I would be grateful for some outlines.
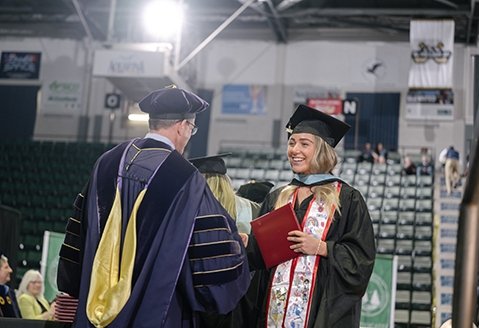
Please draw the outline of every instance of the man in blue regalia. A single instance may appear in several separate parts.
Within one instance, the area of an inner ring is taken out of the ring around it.
[[[13,271],[8,262],[8,259],[4,253],[0,249],[0,317],[8,317],[19,318],[21,317],[20,313],[16,299],[14,290],[7,285],[11,279],[11,275]]]
[[[210,105],[192,92],[176,88],[165,88],[152,92],[139,102],[140,109],[149,114],[149,133],[144,137],[125,142],[105,153],[97,160],[87,185],[74,203],[75,213],[67,225],[65,241],[60,252],[58,275],[58,289],[80,299],[73,327],[198,327],[197,312],[214,312],[224,314],[232,310],[247,290],[249,282],[249,272],[244,248],[235,223],[211,193],[202,174],[181,156],[191,136],[196,133],[195,116]]]

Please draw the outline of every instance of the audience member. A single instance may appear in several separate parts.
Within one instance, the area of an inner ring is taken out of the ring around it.
[[[448,147],[445,148],[440,151],[438,158],[438,162],[441,164],[441,168],[444,169],[446,160],[446,156],[448,151]]]
[[[28,270],[24,275],[19,286],[17,293],[17,299],[21,314],[24,319],[45,320],[53,320],[55,311],[55,305],[54,301],[51,306],[44,296],[44,285],[43,278],[40,272],[36,270]]]
[[[374,162],[379,164],[383,164],[386,163],[388,157],[388,153],[386,149],[384,147],[382,143],[378,143],[376,146],[375,150],[373,153]]]
[[[273,183],[266,181],[251,181],[247,183],[240,186],[237,191],[236,194],[240,196],[250,200],[257,203],[261,204],[274,185]]]
[[[450,146],[447,151],[446,155],[445,168],[445,179],[447,194],[450,195],[453,188],[456,188],[460,178],[459,169],[459,160],[460,156],[458,151],[453,148],[455,147]]]
[[[405,156],[403,160],[403,168],[402,170],[404,174],[409,175],[415,175],[416,173],[416,166],[409,156]]]
[[[209,187],[214,195],[235,221],[239,232],[249,234],[250,232],[250,221],[258,216],[260,205],[257,203],[245,198],[239,196],[235,194],[230,178],[227,175],[227,170],[226,165],[222,157],[231,155],[229,153],[214,156],[202,157],[190,159],[190,161],[205,177]]]
[[[421,163],[418,165],[417,170],[417,174],[420,175],[426,175],[430,176],[433,175],[434,169],[434,167],[432,163],[430,155],[424,154],[421,156]]]
[[[16,299],[15,294],[11,288],[7,284],[11,279],[11,275],[13,271],[8,263],[8,259],[2,251],[0,251],[0,317],[21,317],[20,313]]]
[[[149,133],[144,137],[124,142],[100,156],[93,168],[87,187],[76,199],[76,217],[69,220],[64,244],[61,248],[57,282],[59,290],[79,298],[74,327],[141,327],[145,326],[180,327],[197,327],[200,312],[227,313],[234,309],[247,290],[250,278],[243,241],[238,232],[235,222],[214,196],[208,187],[205,179],[182,155],[188,142],[198,129],[195,124],[196,114],[206,109],[209,104],[196,95],[183,89],[169,87],[153,91],[139,102],[140,109],[149,115]]]
[[[365,162],[374,163],[374,153],[372,149],[371,143],[367,142],[364,145],[363,151],[362,152],[359,156],[358,158],[358,162]]]

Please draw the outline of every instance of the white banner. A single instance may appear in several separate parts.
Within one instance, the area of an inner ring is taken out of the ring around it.
[[[60,78],[57,79],[47,80],[43,83],[42,93],[43,109],[44,113],[74,113],[81,109],[82,95],[82,80],[67,80]]]
[[[406,100],[406,119],[425,120],[454,120],[454,95],[452,89],[409,89]]]
[[[453,80],[452,76],[453,68],[454,27],[454,20],[411,20],[410,27],[411,63],[409,77],[409,88],[452,88]]]
[[[151,78],[164,76],[168,67],[168,57],[166,52],[155,52],[124,50],[108,50],[103,49],[95,51],[93,70],[93,76],[114,77],[142,77]]]

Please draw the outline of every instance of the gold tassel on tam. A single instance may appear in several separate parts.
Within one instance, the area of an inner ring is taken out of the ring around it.
[[[146,192],[146,189],[140,192],[135,202],[130,218],[128,222],[120,261],[122,217],[120,193],[117,187],[114,201],[94,259],[92,270],[89,292],[86,307],[87,317],[94,326],[99,328],[107,326],[115,319],[130,297],[131,289],[131,284],[137,243],[136,228],[136,217],[138,209]]]

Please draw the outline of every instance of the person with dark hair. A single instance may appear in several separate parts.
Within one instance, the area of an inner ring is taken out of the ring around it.
[[[362,151],[357,160],[359,162],[365,162],[374,163],[374,152],[372,149],[371,143],[367,142],[366,142]]]
[[[382,143],[378,143],[373,153],[374,161],[375,163],[382,164],[386,163],[386,162],[388,158],[388,153],[383,144]]]
[[[290,247],[297,253],[298,257],[267,270],[255,239],[252,234],[247,248],[250,267],[264,270],[264,285],[260,294],[263,298],[262,307],[258,327],[325,327],[332,328],[345,327],[352,328],[359,327],[362,297],[366,290],[373,268],[376,253],[373,228],[366,204],[360,192],[331,173],[338,162],[338,157],[334,148],[350,128],[345,122],[301,104],[292,115],[287,125],[288,139],[287,156],[294,174],[294,178],[289,185],[279,188],[268,195],[262,205],[261,214],[267,213],[288,203],[292,205],[302,229],[289,232],[288,240],[292,243]]]
[[[409,156],[405,156],[403,160],[403,166],[402,173],[406,175],[416,175],[417,171],[416,173],[417,168],[416,166]]]
[[[273,183],[266,181],[251,181],[247,183],[240,186],[237,191],[236,194],[242,197],[250,200],[259,204],[263,202],[265,198],[273,187],[274,185]]]
[[[204,178],[182,155],[189,140],[197,131],[195,116],[208,107],[208,103],[195,94],[182,89],[169,87],[153,91],[139,102],[140,109],[149,115],[149,133],[144,137],[122,143],[102,155],[95,164],[87,186],[75,203],[77,217],[69,219],[64,245],[61,249],[58,273],[58,290],[79,298],[74,327],[78,328],[103,327],[194,327],[198,325],[199,312],[227,313],[234,309],[249,286],[250,278],[244,246],[234,221],[213,195]]]
[[[0,317],[21,317],[14,291],[6,284],[11,281],[11,275],[13,271],[8,263],[8,259],[0,249]]]

